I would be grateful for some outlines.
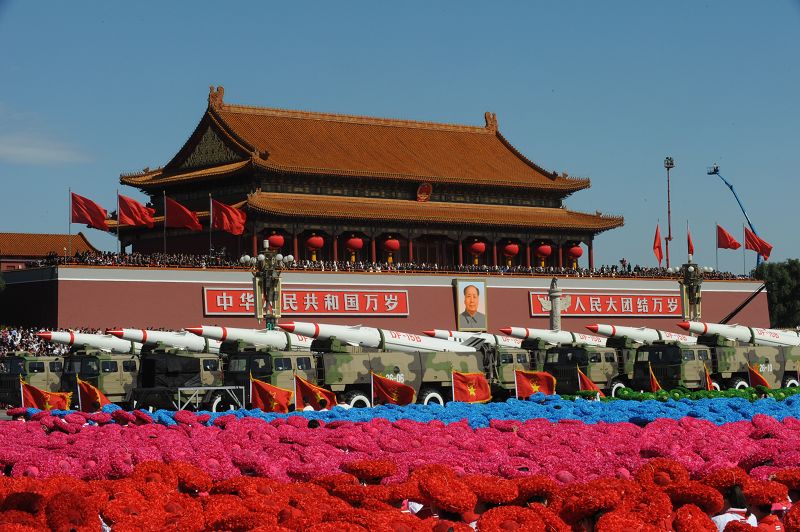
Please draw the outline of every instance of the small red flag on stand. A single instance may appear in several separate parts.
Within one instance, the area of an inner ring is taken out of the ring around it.
[[[454,371],[452,373],[453,400],[468,403],[481,403],[490,401],[492,397],[489,385],[483,373],[465,373]]]
[[[71,401],[71,393],[55,392],[50,392],[40,389],[29,384],[20,376],[21,406],[24,408],[36,408],[42,410],[50,410],[54,409],[63,410],[69,410]]]
[[[154,224],[154,217],[155,210],[145,206],[133,199],[119,194],[119,202],[118,223],[130,226],[146,226],[151,229]]]
[[[218,230],[225,231],[235,235],[239,235],[243,234],[245,227],[246,215],[243,211],[212,199],[211,202],[212,220],[211,224],[213,229]]]
[[[537,372],[521,370],[515,370],[515,386],[517,399],[526,399],[536,393],[543,393],[547,395],[554,395],[556,390],[556,378],[549,373],[545,372]]]
[[[709,371],[704,361],[705,383],[705,389],[708,391],[713,391],[714,389],[712,380],[711,380]]]
[[[320,410],[323,408],[319,401],[326,400],[325,408],[329,409],[337,404],[336,396],[334,392],[315,385],[305,380],[297,375],[295,375],[295,385],[296,395],[295,404],[297,410],[301,410],[307,406],[311,406],[316,410]]]
[[[108,231],[109,229],[106,220],[108,217],[107,211],[95,202],[77,194],[71,192],[71,223],[83,223],[92,228]]]
[[[201,231],[202,227],[195,213],[191,211],[181,204],[165,196],[165,221],[166,227],[175,228],[187,228],[196,231]]]
[[[652,368],[652,364],[648,363],[649,368],[650,380],[650,384],[651,392],[656,392],[662,390],[662,388],[659,382],[654,374]]]
[[[687,242],[688,254],[690,255],[694,255],[694,246],[691,234],[691,233],[687,228]]]
[[[251,373],[250,378],[250,401],[253,407],[267,412],[288,413],[290,405],[294,395],[293,391],[278,387],[257,379],[254,379]]]
[[[663,258],[663,253],[661,241],[660,228],[657,223],[657,226],[654,238],[653,248],[654,254],[657,259],[660,268]]]
[[[754,388],[759,385],[768,388],[770,388],[769,384],[756,368],[748,363],[748,373],[750,384],[750,386]]]
[[[579,390],[584,391],[593,391],[598,393],[601,397],[605,397],[604,393],[597,386],[590,378],[577,367],[578,374],[579,380]]]
[[[378,375],[371,371],[372,385],[372,398],[373,404],[393,404],[402,406],[414,403],[416,393],[413,387],[386,377]]]
[[[717,248],[724,249],[731,249],[735,250],[740,248],[741,244],[732,237],[733,236],[721,227],[722,226],[717,225]]]
[[[77,382],[77,388],[79,409],[84,412],[97,412],[104,406],[112,402],[97,388],[88,382],[82,380],[76,376]]]

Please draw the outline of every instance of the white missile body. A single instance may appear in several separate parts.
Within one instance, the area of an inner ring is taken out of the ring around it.
[[[198,327],[190,327],[185,330],[202,337],[220,341],[237,340],[260,346],[283,350],[289,348],[295,350],[308,350],[314,338],[294,334],[277,330],[262,330],[202,325]]]
[[[618,326],[605,324],[587,325],[586,327],[591,331],[605,337],[617,338],[626,337],[636,342],[649,344],[658,341],[673,341],[688,344],[697,344],[697,338],[696,337],[645,327],[638,327]]]
[[[341,341],[358,346],[380,348],[390,351],[415,352],[419,351],[440,352],[444,351],[463,352],[476,352],[475,348],[463,345],[457,342],[435,338],[430,338],[423,335],[361,326],[350,326],[303,322],[290,322],[277,325],[282,329],[296,334],[323,339],[335,337]]]
[[[512,347],[517,348],[521,347],[522,340],[502,335],[496,335],[488,333],[457,331],[437,329],[423,331],[427,336],[431,337],[453,341],[461,343],[473,338],[480,338],[490,345],[499,345],[503,347]]]
[[[517,327],[509,327],[500,329],[503,333],[516,338],[525,339],[541,340],[555,345],[560,344],[578,344],[601,347],[606,346],[606,338],[582,333],[577,333],[561,330],[560,331],[552,330]]]
[[[689,321],[685,321],[678,324],[681,328],[700,335],[708,335],[717,334],[725,338],[745,343],[752,343],[757,345],[778,346],[796,346],[800,345],[800,336],[795,332],[761,328],[754,328],[738,325],[731,325]]]
[[[83,333],[71,331],[44,331],[36,334],[41,338],[56,343],[73,346],[74,345],[79,346],[86,345],[93,348],[113,353],[120,353],[125,354],[130,353],[132,348],[134,353],[139,353],[142,347],[141,343],[124,340],[108,334],[97,334]]]
[[[216,340],[206,340],[202,338],[184,331],[178,332],[123,328],[124,329],[108,330],[107,333],[122,339],[132,341],[139,342],[143,344],[154,344],[161,343],[167,346],[177,348],[198,352],[204,352],[219,353],[220,342]]]

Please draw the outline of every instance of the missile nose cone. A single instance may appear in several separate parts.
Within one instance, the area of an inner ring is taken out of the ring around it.
[[[278,323],[277,326],[282,329],[288,332],[294,332],[295,328],[295,323],[293,322],[288,322],[286,323]]]
[[[504,328],[499,328],[500,332],[506,335],[511,335],[512,331],[512,329],[511,327],[508,327]]]
[[[599,325],[597,324],[593,324],[591,325],[587,325],[586,328],[592,332],[595,333],[597,333],[599,329]]]
[[[435,337],[435,330],[427,330],[423,331],[424,334],[430,337]]]
[[[42,339],[49,341],[52,339],[52,332],[48,331],[44,331],[42,332],[36,333],[36,337],[37,336]]]
[[[192,333],[199,336],[202,336],[203,331],[203,327],[201,326],[197,326],[199,327],[192,327],[184,328],[184,330]]]
[[[122,338],[123,332],[122,330],[114,329],[110,329],[106,331],[106,334],[112,335],[118,338]]]
[[[689,331],[690,327],[690,325],[688,321],[682,321],[684,322],[679,322],[677,325],[683,329]]]

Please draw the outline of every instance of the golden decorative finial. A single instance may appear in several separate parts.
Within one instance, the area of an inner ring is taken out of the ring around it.
[[[224,86],[219,86],[215,89],[213,85],[209,87],[208,104],[210,108],[217,108],[221,107],[224,103],[223,99],[224,95]]]
[[[486,127],[493,132],[497,132],[498,128],[498,124],[496,114],[487,111],[485,114]]]

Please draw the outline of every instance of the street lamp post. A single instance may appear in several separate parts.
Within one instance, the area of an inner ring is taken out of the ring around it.
[[[668,269],[670,266],[670,242],[672,241],[671,224],[671,209],[670,186],[670,171],[675,165],[674,159],[668,155],[664,161],[664,165],[667,175],[667,199],[668,221],[668,235],[665,239],[666,245],[666,265]]]
[[[668,272],[680,274],[678,281],[680,289],[682,303],[682,319],[690,321],[699,321],[702,315],[701,302],[701,287],[705,274],[715,271],[712,267],[700,266],[690,261],[677,268],[668,268]]]
[[[254,314],[260,323],[264,319],[267,330],[274,330],[277,319],[281,316],[279,303],[280,299],[281,281],[280,277],[282,270],[287,268],[295,261],[292,255],[285,256],[269,249],[269,241],[263,240],[263,251],[257,257],[251,257],[247,255],[240,256],[240,264],[249,268],[253,276]]]

